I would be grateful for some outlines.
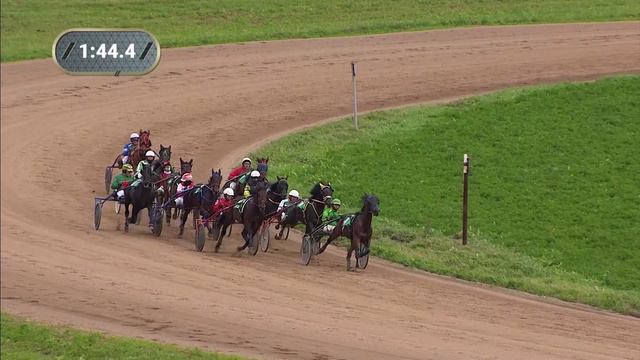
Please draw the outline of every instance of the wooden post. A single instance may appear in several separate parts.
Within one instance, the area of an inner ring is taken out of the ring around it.
[[[356,80],[356,65],[353,61],[351,64],[352,72],[352,81],[353,103],[353,125],[356,130],[358,130],[357,108],[357,101]]]
[[[468,234],[468,223],[467,219],[468,209],[468,177],[470,170],[470,158],[468,154],[464,154],[463,165],[463,202],[462,233],[462,244],[465,245],[467,244]]]

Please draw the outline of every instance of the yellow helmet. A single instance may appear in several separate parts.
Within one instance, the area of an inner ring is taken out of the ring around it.
[[[129,171],[133,171],[133,169],[132,165],[128,164],[124,164],[122,167],[122,171],[124,172]]]

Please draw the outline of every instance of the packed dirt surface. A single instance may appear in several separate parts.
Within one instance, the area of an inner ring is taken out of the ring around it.
[[[133,131],[150,127],[154,146],[172,144],[174,157],[194,158],[194,177],[204,183],[212,167],[227,170],[251,148],[289,131],[350,112],[351,106],[350,61],[359,62],[359,109],[367,110],[454,98],[514,86],[563,81],[596,79],[609,74],[640,72],[640,22],[474,28],[360,37],[264,42],[165,50],[158,69],[144,77],[81,77],[64,75],[50,59],[2,65],[2,310],[39,320],[268,359],[640,359],[640,319],[412,271],[373,258],[365,272],[345,272],[345,251],[336,247],[314,259],[308,268],[298,263],[299,234],[286,241],[272,241],[273,249],[255,256],[232,256],[239,241],[237,224],[218,255],[208,241],[204,254],[194,251],[192,228],[179,240],[175,221],[158,239],[148,233],[147,216],[127,234],[116,229],[118,221],[111,202],[105,206],[101,230],[93,231],[93,197],[104,195],[103,173]]]

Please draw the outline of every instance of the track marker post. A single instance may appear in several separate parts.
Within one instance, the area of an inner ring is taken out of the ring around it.
[[[356,130],[358,130],[357,106],[357,100],[356,79],[356,66],[355,62],[351,62],[352,76],[352,82],[353,104],[353,125]]]
[[[462,244],[467,246],[468,234],[468,216],[468,177],[470,174],[471,164],[471,160],[469,156],[465,152],[463,160],[463,203],[462,226]]]

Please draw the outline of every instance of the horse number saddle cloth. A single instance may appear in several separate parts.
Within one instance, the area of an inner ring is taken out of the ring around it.
[[[234,209],[237,209],[241,215],[242,214],[243,214],[244,209],[246,205],[246,204],[250,198],[246,198],[248,199],[241,199],[234,205]]]
[[[351,230],[353,222],[356,216],[357,215],[350,215],[346,217],[345,216],[342,226],[342,231],[345,233],[351,233]]]

